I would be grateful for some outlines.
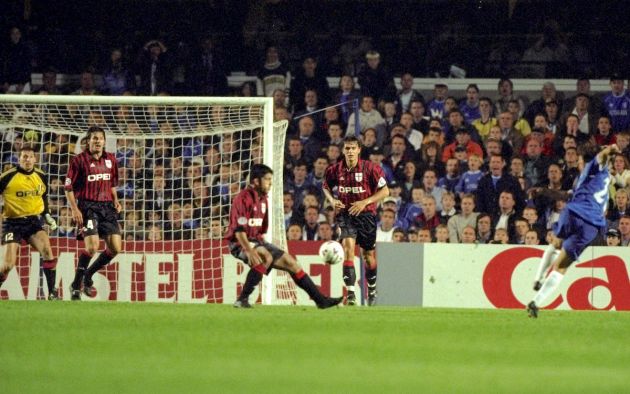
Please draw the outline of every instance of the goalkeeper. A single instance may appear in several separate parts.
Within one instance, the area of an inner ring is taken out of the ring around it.
[[[250,266],[242,291],[234,305],[238,308],[251,308],[248,298],[253,291],[260,282],[264,274],[268,274],[272,268],[278,269],[289,272],[294,282],[309,295],[319,308],[327,308],[337,305],[342,301],[344,297],[334,298],[324,297],[310,278],[291,255],[272,244],[264,241],[263,237],[268,227],[268,204],[267,195],[271,187],[273,172],[268,166],[261,164],[252,165],[250,176],[250,185],[241,191],[233,200],[230,212],[229,228],[225,237],[229,244],[230,251],[233,256]]]
[[[35,167],[36,158],[33,146],[24,145],[20,151],[18,165],[0,175],[0,192],[4,198],[3,214],[4,218],[3,227],[2,243],[5,247],[4,263],[0,265],[0,288],[10,271],[16,264],[18,250],[22,241],[26,241],[38,251],[43,259],[43,269],[48,289],[48,300],[58,300],[58,295],[55,285],[57,260],[53,256],[49,237],[43,226],[45,220],[51,230],[55,230],[58,226],[49,213],[47,197],[48,187],[43,171]]]

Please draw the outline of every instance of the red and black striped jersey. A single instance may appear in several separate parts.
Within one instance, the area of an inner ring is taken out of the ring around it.
[[[263,237],[268,228],[268,209],[267,196],[260,196],[253,186],[249,186],[244,189],[233,199],[230,211],[230,217],[229,224],[225,239],[232,242],[236,241],[235,232],[245,232],[248,239],[253,240],[264,241]]]
[[[65,190],[74,192],[76,199],[81,200],[106,202],[113,201],[112,188],[116,186],[118,182],[118,168],[115,155],[104,151],[102,155],[97,161],[87,150],[79,155],[75,156],[71,162],[65,181]]]
[[[375,194],[376,192],[387,184],[382,168],[369,161],[359,159],[357,165],[353,168],[348,168],[344,159],[326,169],[323,187],[333,193],[335,186],[337,189],[337,198],[346,206],[345,210],[349,209],[351,203],[365,199]],[[376,213],[376,203],[372,203],[365,207],[365,212]]]

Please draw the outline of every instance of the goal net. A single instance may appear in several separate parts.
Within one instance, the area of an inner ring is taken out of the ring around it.
[[[283,157],[287,122],[273,123],[272,98],[109,97],[0,95],[0,127],[3,171],[17,163],[19,149],[24,144],[34,145],[38,154],[38,164],[48,175],[50,209],[60,227],[50,233],[53,250],[58,257],[57,286],[64,299],[69,299],[68,287],[74,275],[78,253],[84,245],[78,242],[63,189],[65,177],[71,159],[85,148],[84,134],[90,126],[100,126],[106,130],[106,150],[115,153],[119,167],[117,191],[123,209],[120,216],[123,239],[123,252],[109,265],[95,276],[96,300],[233,303],[240,290],[248,269],[230,255],[222,238],[227,226],[232,199],[248,181],[249,170],[254,163],[264,163],[273,168],[275,174],[269,204],[271,219],[270,241],[286,249],[282,204]],[[17,269],[12,270],[0,293],[0,298],[19,299],[37,299],[47,296],[41,282],[38,253],[22,246]],[[293,303],[295,288],[285,274],[274,273],[256,294],[264,303]]]

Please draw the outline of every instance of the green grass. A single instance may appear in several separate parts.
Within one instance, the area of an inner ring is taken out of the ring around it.
[[[539,320],[528,319],[524,311],[397,308],[342,308],[321,311],[311,307],[257,307],[251,310],[238,310],[222,305],[189,305],[126,303],[14,302],[2,301],[0,305],[0,326],[3,336],[0,351],[0,393],[132,393],[317,392],[364,393],[477,392],[627,393],[630,386],[630,313],[542,311]]]

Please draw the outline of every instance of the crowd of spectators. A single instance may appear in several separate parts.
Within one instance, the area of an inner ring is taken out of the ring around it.
[[[337,230],[332,209],[325,205],[321,190],[324,168],[340,160],[343,135],[359,135],[363,145],[362,158],[381,165],[387,177],[391,194],[379,205],[378,241],[421,242],[546,244],[553,224],[558,218],[580,173],[579,162],[598,146],[617,143],[624,154],[617,156],[612,169],[611,198],[607,215],[609,227],[605,243],[627,245],[630,241],[628,194],[630,144],[630,94],[625,89],[625,80],[617,73],[610,78],[610,92],[602,95],[592,94],[588,78],[577,79],[575,91],[564,95],[550,81],[541,86],[541,98],[531,101],[514,91],[511,79],[503,78],[498,81],[497,92],[481,92],[475,84],[468,85],[465,97],[453,97],[443,81],[436,83],[431,97],[425,97],[413,87],[413,74],[405,73],[400,76],[400,89],[396,90],[393,77],[380,64],[380,53],[368,50],[364,67],[358,74],[360,89],[355,89],[351,76],[343,76],[333,93],[312,78],[310,84],[290,85],[290,92],[304,92],[300,103],[279,100],[276,110],[277,120],[284,118],[291,121],[285,161],[284,208],[288,240],[335,240]],[[354,109],[350,104],[354,99],[360,104]]]
[[[580,147],[617,143],[624,154],[615,159],[608,216],[610,231],[624,246],[630,242],[630,216],[627,190],[630,173],[630,96],[620,75],[610,77],[611,92],[603,95],[592,94],[588,78],[577,79],[575,91],[564,95],[549,81],[542,86],[540,98],[531,102],[514,91],[510,78],[499,79],[496,92],[482,92],[472,83],[462,97],[451,96],[445,79],[437,82],[429,98],[414,88],[412,72],[401,73],[398,90],[393,75],[384,67],[379,52],[369,49],[354,75],[341,75],[339,86],[330,86],[319,70],[316,54],[305,55],[300,69],[291,70],[282,62],[277,45],[269,45],[255,84],[244,84],[238,95],[245,96],[266,95],[274,98],[274,120],[289,120],[284,167],[284,211],[288,240],[334,240],[338,233],[332,208],[325,204],[321,188],[326,167],[340,160],[343,137],[358,134],[363,145],[362,158],[379,164],[385,172],[391,193],[379,206],[378,241],[545,244],[550,229],[570,195],[569,191],[579,174]],[[88,126],[118,127],[114,149],[120,165],[118,195],[124,202],[123,222],[126,239],[220,239],[231,197],[244,185],[250,163],[261,161],[262,134],[256,130],[213,136],[178,138],[172,134],[180,128],[195,128],[195,114],[176,108],[146,107],[141,114],[122,105],[106,115],[67,105],[62,114]],[[168,49],[158,39],[147,42],[135,69],[127,63],[118,49],[112,50],[109,63],[102,69],[100,86],[96,86],[93,69],[82,72],[78,89],[64,92],[57,84],[54,69],[43,73],[43,86],[34,89],[26,78],[25,50],[19,48],[19,30],[12,30],[11,39],[15,41],[15,56],[4,61],[14,71],[2,86],[5,92],[48,94],[162,95],[185,94],[216,96],[228,94],[225,71],[214,52],[211,38],[204,41],[181,79],[169,68]],[[42,165],[51,175],[51,204],[60,220],[59,236],[74,236],[62,191],[62,179],[70,156],[81,150],[82,142],[64,133],[29,134],[26,130],[3,131],[3,165],[15,163],[15,152],[25,142],[41,144]],[[219,123],[230,114],[218,107],[210,118]],[[153,139],[135,138],[142,133],[154,133]],[[54,114],[48,114],[48,122],[55,124]]]

